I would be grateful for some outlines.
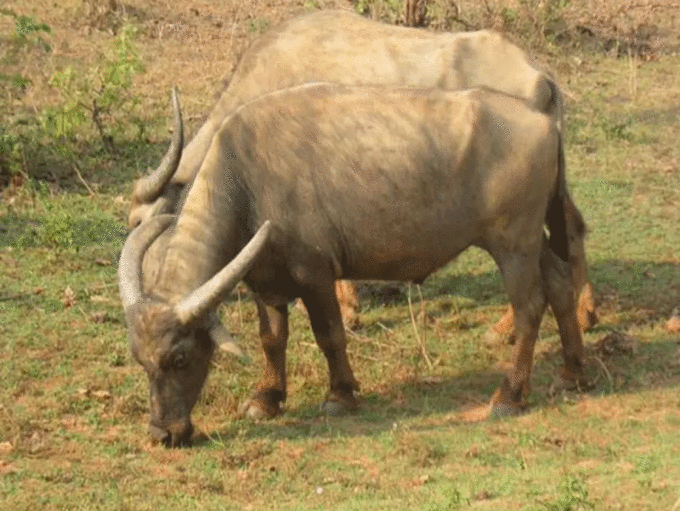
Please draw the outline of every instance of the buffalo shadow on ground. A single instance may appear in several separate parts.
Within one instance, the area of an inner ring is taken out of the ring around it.
[[[221,430],[209,432],[207,437],[200,435],[193,441],[196,447],[210,443],[212,438],[224,442],[247,439],[292,440],[308,437],[326,438],[342,432],[343,436],[376,436],[392,430],[402,421],[418,417],[425,422],[421,426],[409,424],[408,429],[412,431],[459,427],[468,424],[461,415],[468,409],[485,404],[502,380],[501,370],[490,369],[441,378],[420,377],[399,381],[377,392],[369,392],[361,396],[361,410],[341,417],[329,417],[320,408],[319,404],[302,406],[286,410],[281,418],[255,423],[243,420],[234,421]],[[631,347],[622,344],[620,350],[603,352],[597,344],[587,348],[587,373],[593,382],[592,388],[580,390],[560,390],[554,386],[556,372],[562,361],[558,345],[536,357],[527,413],[576,402],[585,394],[594,398],[635,393],[639,391],[679,387],[680,383],[680,338],[671,338],[664,341],[648,344],[641,343]]]
[[[624,333],[629,327],[661,321],[678,303],[680,280],[680,265],[643,262],[610,260],[596,263],[589,268],[596,290],[602,293],[603,307],[645,311],[638,315],[633,312],[618,325],[597,324],[589,336],[598,340],[586,342],[587,375],[593,383],[592,388],[569,392],[554,387],[556,373],[562,363],[560,343],[556,335],[539,342],[534,365],[528,413],[565,402],[574,402],[582,394],[596,397],[680,386],[680,335],[663,334],[668,338],[648,344]],[[286,411],[281,419],[258,423],[235,421],[224,430],[209,432],[210,437],[226,441],[237,438],[293,439],[310,436],[324,437],[342,430],[347,435],[377,435],[390,430],[401,420],[420,417],[435,425],[422,427],[448,427],[465,424],[459,415],[470,407],[485,404],[502,380],[502,368],[492,368],[466,372],[448,377],[417,376],[400,379],[362,395],[362,407],[359,412],[341,418],[327,417],[320,409],[318,404],[293,407]],[[426,283],[423,289],[424,300],[430,299],[443,289],[451,290],[451,294],[462,292],[477,305],[493,305],[507,302],[500,275],[494,271],[474,276],[458,275],[436,276],[437,282],[429,291]],[[369,291],[373,305],[405,304],[405,285],[390,283]],[[426,312],[434,317],[452,314],[451,309],[445,306]],[[195,444],[199,446],[210,440],[199,437]],[[496,338],[494,342],[503,343],[504,339]],[[292,345],[296,333],[291,331]],[[473,281],[467,285],[460,284],[466,281]]]
[[[589,275],[594,287],[596,299],[601,307],[611,307],[617,309],[643,309],[648,311],[648,319],[667,316],[680,302],[680,264],[616,259],[599,261],[589,266]],[[474,274],[452,274],[446,266],[442,271],[432,274],[421,286],[420,292],[427,306],[428,301],[448,296],[466,299],[462,307],[469,308],[507,304],[508,299],[500,272],[496,270]],[[376,307],[408,304],[409,283],[400,282],[374,282],[362,281],[357,284],[362,310],[369,310]],[[420,297],[417,287],[412,284],[410,293],[413,306],[419,305]],[[438,303],[439,314],[447,314],[453,307],[444,303]]]

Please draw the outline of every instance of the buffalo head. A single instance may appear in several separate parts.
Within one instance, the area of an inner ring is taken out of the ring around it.
[[[222,328],[213,311],[225,294],[232,290],[248,271],[267,241],[271,224],[267,221],[237,256],[210,280],[186,295],[177,299],[166,299],[143,293],[141,271],[144,253],[154,241],[175,219],[170,215],[161,215],[144,222],[129,235],[122,252],[119,267],[119,286],[130,334],[132,354],[146,372],[150,385],[150,431],[153,437],[167,446],[179,446],[188,443],[193,431],[190,416],[207,376],[210,361]]]

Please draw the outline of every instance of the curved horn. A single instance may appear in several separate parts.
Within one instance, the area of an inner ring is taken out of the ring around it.
[[[187,324],[203,315],[207,311],[218,304],[224,295],[233,289],[249,270],[266,243],[271,229],[271,223],[267,220],[248,243],[231,262],[205,283],[180,301],[175,307],[175,312],[181,324]]]
[[[140,300],[142,295],[141,271],[144,254],[156,239],[175,219],[175,215],[161,215],[151,219],[132,231],[125,243],[120,257],[118,270],[119,290],[123,307],[126,309]]]
[[[169,149],[157,169],[148,175],[137,180],[134,186],[134,194],[138,201],[142,203],[147,203],[152,201],[159,197],[170,180],[175,173],[179,164],[183,147],[183,125],[181,111],[176,88],[172,88],[172,99],[174,111],[174,131]]]

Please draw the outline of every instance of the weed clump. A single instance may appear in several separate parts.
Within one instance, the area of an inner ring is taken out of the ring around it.
[[[31,80],[23,74],[16,71],[22,61],[34,53],[41,55],[48,54],[51,50],[51,46],[43,36],[52,32],[48,24],[36,22],[35,18],[18,14],[11,9],[0,8],[0,16],[9,17],[14,21],[14,29],[7,33],[0,33],[0,69],[0,84],[4,92],[0,97],[0,110],[8,111],[16,99],[20,98],[31,84]],[[25,146],[25,140],[15,133],[9,120],[4,115],[0,122],[0,187],[8,185],[13,177],[20,175],[23,165]]]

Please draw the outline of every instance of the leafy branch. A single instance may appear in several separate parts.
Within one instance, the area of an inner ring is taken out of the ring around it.
[[[60,106],[48,109],[43,116],[43,124],[47,132],[53,136],[62,140],[74,138],[79,129],[85,125],[89,118],[95,127],[104,146],[110,152],[114,152],[114,133],[127,123],[131,117],[142,135],[144,127],[139,118],[132,115],[132,111],[139,103],[140,99],[131,92],[134,76],[144,69],[132,42],[137,30],[131,26],[126,26],[114,43],[115,52],[113,57],[105,59],[102,65],[90,69],[86,74],[82,75],[71,67],[55,72],[48,83],[59,90],[64,100]]]

